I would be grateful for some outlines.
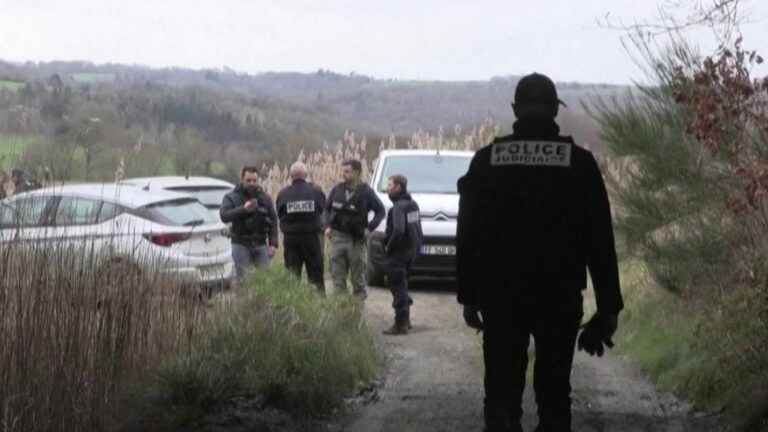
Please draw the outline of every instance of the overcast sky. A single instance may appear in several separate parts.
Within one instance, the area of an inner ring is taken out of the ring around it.
[[[621,32],[600,27],[595,21],[608,14],[627,23],[655,16],[656,0],[538,0],[529,2],[506,0],[229,0],[207,1],[185,0],[0,0],[0,59],[15,61],[81,60],[195,68],[219,68],[226,65],[240,72],[289,71],[311,72],[322,68],[344,73],[354,72],[381,78],[459,80],[479,79],[537,71],[549,74],[558,81],[627,83],[643,77],[621,45]],[[746,46],[768,54],[768,0],[745,0],[752,22],[744,27]],[[711,47],[711,39],[695,36],[707,48]]]

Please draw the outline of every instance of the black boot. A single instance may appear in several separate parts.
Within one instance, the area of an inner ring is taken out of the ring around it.
[[[383,334],[388,335],[408,335],[409,327],[407,321],[403,320],[396,320],[392,327],[388,329],[383,331]]]
[[[509,410],[502,408],[490,408],[486,406],[484,410],[485,426],[484,432],[524,432],[519,422],[513,421],[511,416]]]

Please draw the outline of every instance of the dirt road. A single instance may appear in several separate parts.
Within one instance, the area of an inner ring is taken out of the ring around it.
[[[342,428],[347,431],[392,432],[482,431],[482,367],[480,336],[464,326],[453,292],[421,284],[412,294],[415,303],[412,310],[413,332],[407,336],[391,337],[381,336],[381,342],[388,357],[388,371],[377,401],[360,409]],[[691,413],[688,407],[671,396],[657,393],[652,385],[635,370],[616,357],[592,358],[577,352],[572,382],[574,389],[574,430],[582,432],[605,431],[644,431],[663,432],[692,431],[701,432],[722,430],[716,425],[716,419]],[[366,306],[370,325],[378,333],[392,322],[391,295],[384,289],[372,288]],[[532,431],[536,424],[534,395],[527,389],[525,399],[524,429]]]

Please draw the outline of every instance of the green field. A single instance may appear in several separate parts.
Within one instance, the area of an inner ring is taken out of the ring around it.
[[[16,163],[23,153],[27,146],[39,139],[39,137],[31,135],[10,135],[0,134],[0,169],[7,170],[11,169]]]
[[[94,83],[113,82],[115,79],[115,74],[111,73],[75,73],[71,74],[71,78],[76,82],[81,83]]]
[[[23,87],[26,84],[23,82],[7,80],[0,80],[0,89],[15,91]]]

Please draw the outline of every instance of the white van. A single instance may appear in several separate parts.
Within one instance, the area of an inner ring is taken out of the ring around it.
[[[408,178],[408,191],[420,208],[424,242],[420,252],[413,264],[411,275],[441,278],[455,278],[456,232],[456,225],[458,213],[458,197],[457,185],[458,179],[466,173],[474,153],[469,151],[403,150],[383,150],[380,155],[372,176],[370,185],[388,209],[393,206],[386,192],[389,177],[398,173]],[[368,245],[368,257],[367,276],[369,285],[381,285],[383,281],[383,242],[386,225],[383,221],[371,235]]]

